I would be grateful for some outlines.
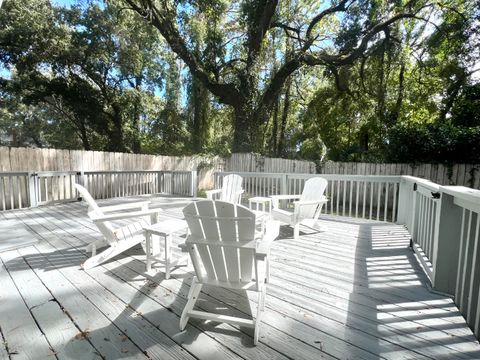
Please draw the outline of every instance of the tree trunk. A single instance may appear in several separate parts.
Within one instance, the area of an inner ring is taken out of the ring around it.
[[[285,133],[287,124],[288,116],[290,109],[290,94],[292,79],[289,77],[286,83],[285,94],[284,105],[282,114],[282,118],[279,138],[277,152],[277,156],[280,157],[285,156]]]
[[[250,127],[252,122],[250,118],[250,112],[246,111],[245,106],[235,106],[234,111],[234,130],[233,139],[232,152],[250,152],[254,151],[253,140],[251,137],[251,131]]]
[[[85,125],[82,121],[80,124],[80,139],[81,139],[84,150],[88,150],[87,151],[91,150],[91,148],[88,137]]]
[[[122,125],[121,106],[116,103],[112,104],[113,114],[111,118],[113,125],[113,129],[109,133],[109,150],[111,151],[126,152],[123,130]]]
[[[271,147],[270,151],[273,156],[277,154],[277,149],[278,123],[279,103],[278,99],[275,103],[273,111],[272,128],[270,146]]]
[[[192,118],[192,132],[191,136],[192,142],[192,150],[196,153],[202,152],[208,142],[208,129],[209,125],[208,120],[209,111],[210,106],[209,101],[208,92],[200,81],[192,76],[191,98]]]
[[[394,110],[391,115],[390,118],[390,126],[394,126],[398,121],[398,120],[403,102],[404,92],[404,79],[405,67],[405,63],[402,61],[400,69],[398,90],[397,99]]]
[[[132,147],[132,152],[137,154],[141,153],[140,131],[141,101],[141,97],[139,94],[140,90],[141,92],[142,77],[136,77],[135,82],[135,90],[136,90],[132,121],[133,132]]]

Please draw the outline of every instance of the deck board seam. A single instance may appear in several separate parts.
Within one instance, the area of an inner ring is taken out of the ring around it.
[[[246,332],[244,332],[246,335],[250,336],[252,335]],[[138,259],[132,258],[136,261],[138,261]],[[136,272],[140,275],[141,275],[143,274]],[[75,235],[75,237],[79,238],[78,237],[78,236]],[[287,355],[283,354],[281,354],[285,356]],[[272,350],[275,350],[273,347]],[[307,345],[311,346],[310,344]],[[77,218],[76,218],[77,220],[79,219]],[[79,240],[81,240],[80,238]],[[133,269],[132,271],[134,271]],[[146,293],[145,295],[147,295]],[[153,300],[155,300],[154,298]],[[267,344],[266,346],[268,346]]]
[[[84,251],[81,250],[77,248],[77,246],[73,244],[70,244],[70,246],[74,247],[78,252],[82,254],[83,257],[84,255],[86,259],[86,257],[84,254]],[[76,238],[81,241],[82,241],[78,236],[74,234],[70,234],[71,236]],[[66,231],[66,230],[60,227],[58,228],[64,231]],[[232,350],[231,348],[230,350]],[[272,350],[274,350],[273,348]]]
[[[429,342],[429,340],[424,340],[426,339],[419,338],[420,340]],[[357,329],[359,331],[363,331],[361,329]],[[298,320],[296,319],[292,318],[295,320]],[[389,341],[387,340],[383,339],[386,341]],[[355,327],[351,327],[354,328],[355,330]],[[368,334],[371,336],[373,335]],[[353,344],[352,344],[352,345],[356,346]]]

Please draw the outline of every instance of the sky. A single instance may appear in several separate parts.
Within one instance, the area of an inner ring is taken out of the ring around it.
[[[52,3],[59,5],[68,6],[70,6],[78,2],[78,0],[52,0]]]

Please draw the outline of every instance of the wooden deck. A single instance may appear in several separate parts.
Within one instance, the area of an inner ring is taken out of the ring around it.
[[[88,271],[81,270],[79,266],[86,258],[85,245],[101,236],[86,216],[86,206],[80,202],[59,205],[0,213],[0,219],[19,219],[41,240],[36,245],[0,254],[0,359],[196,359],[480,359],[480,347],[450,298],[428,292],[426,279],[409,247],[409,235],[403,227],[389,223],[334,217],[321,217],[327,231],[314,233],[305,229],[298,241],[292,239],[293,231],[285,226],[272,249],[271,282],[268,287],[265,316],[259,346],[253,347],[252,329],[239,329],[230,325],[192,320],[183,333],[178,330],[179,316],[185,304],[192,274],[188,267],[173,271],[171,279],[165,280],[161,271],[152,277],[145,274],[144,256],[141,249],[135,249],[107,264]],[[255,311],[256,294],[204,288],[199,303],[203,309],[212,309],[245,317]],[[170,210],[169,215],[179,216],[181,212]]]

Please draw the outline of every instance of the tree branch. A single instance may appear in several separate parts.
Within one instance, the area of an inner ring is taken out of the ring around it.
[[[368,46],[369,41],[376,35],[381,32],[386,31],[391,24],[402,19],[411,18],[416,18],[416,14],[406,13],[398,14],[385,21],[374,26],[363,36],[358,46],[348,53],[346,54],[330,54],[323,50],[313,55],[311,54],[304,54],[303,57],[305,64],[310,65],[331,65],[338,66],[352,64],[353,62],[364,54]]]
[[[346,5],[349,0],[341,0],[338,4],[330,7],[331,8],[326,9],[320,13],[315,16],[310,23],[307,29],[306,34],[307,43],[305,45],[304,51],[308,49],[310,47],[314,40],[311,36],[312,36],[312,32],[314,27],[324,18],[328,15],[341,11],[345,11],[347,7]]]
[[[224,84],[214,81],[214,75],[207,72],[203,63],[193,52],[189,50],[187,46],[175,25],[175,16],[169,8],[167,1],[161,1],[162,7],[161,11],[155,6],[154,1],[148,0],[141,1],[141,5],[138,4],[136,0],[124,0],[143,18],[147,20],[158,29],[169,45],[172,50],[182,59],[189,68],[193,76],[203,83],[207,89],[220,99],[221,102],[232,105],[235,102],[239,95],[234,84]]]
[[[292,27],[282,23],[278,22],[273,22],[270,27],[271,28],[278,28],[283,29],[286,35],[287,36],[298,41],[300,45],[301,45],[303,41],[300,34],[301,33],[300,29]],[[296,33],[296,36],[293,36],[289,33],[292,32]]]
[[[264,0],[256,2],[259,3],[255,9],[255,15],[252,23],[249,27],[248,42],[248,58],[247,63],[252,64],[258,55],[260,51],[264,37],[267,32],[271,26],[272,19],[275,14],[275,10],[278,4],[278,0]],[[252,3],[256,3],[255,1]]]
[[[295,57],[283,64],[274,75],[271,80],[269,84],[262,95],[261,99],[255,112],[258,114],[264,110],[269,108],[275,100],[277,95],[282,88],[287,78],[297,70],[303,65],[302,61],[297,57]]]

